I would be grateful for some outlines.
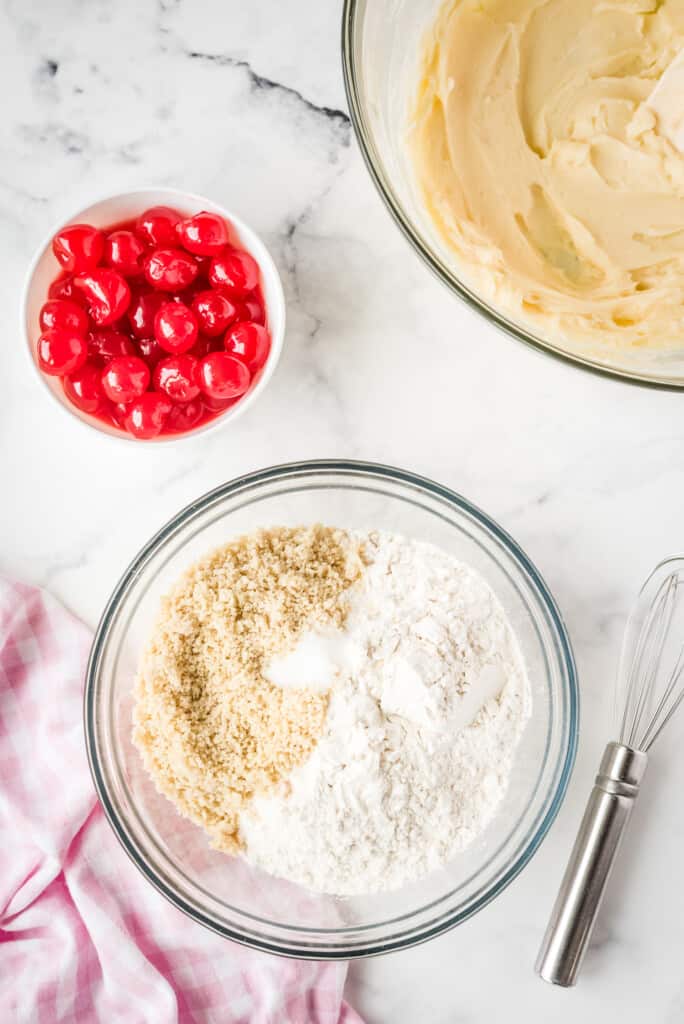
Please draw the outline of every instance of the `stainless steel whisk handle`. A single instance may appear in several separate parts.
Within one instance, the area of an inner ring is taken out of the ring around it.
[[[647,764],[647,754],[613,741],[605,749],[600,766],[560,888],[535,966],[537,972],[546,982],[569,988],[576,982],[620,843],[631,814]]]

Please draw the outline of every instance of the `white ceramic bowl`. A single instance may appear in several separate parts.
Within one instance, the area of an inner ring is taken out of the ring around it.
[[[43,389],[72,419],[107,436],[129,442],[142,443],[175,443],[216,429],[235,419],[247,410],[264,390],[273,374],[282,350],[285,330],[285,301],[279,273],[267,248],[257,234],[232,212],[203,196],[170,188],[144,188],[99,199],[54,226],[38,249],[28,269],[21,299],[21,329],[26,341],[30,362]],[[68,224],[88,223],[98,227],[105,227],[136,217],[146,209],[158,205],[168,205],[189,216],[203,210],[218,214],[228,221],[243,248],[254,257],[260,268],[267,324],[271,338],[270,352],[256,384],[242,399],[221,415],[187,432],[142,441],[76,408],[65,396],[59,378],[46,375],[39,368],[37,360],[37,344],[40,336],[39,319],[40,308],[46,300],[49,286],[60,269],[51,248],[53,236]]]

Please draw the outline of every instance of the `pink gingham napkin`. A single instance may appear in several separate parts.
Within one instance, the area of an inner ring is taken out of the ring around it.
[[[81,708],[84,668],[90,641],[89,631],[48,595],[35,588],[0,579],[0,1021],[10,1024],[253,1024],[361,1024],[360,1018],[341,999],[347,965],[290,961],[248,950],[214,935],[173,908],[144,880],[120,847],[103,816],[92,787],[84,749]]]

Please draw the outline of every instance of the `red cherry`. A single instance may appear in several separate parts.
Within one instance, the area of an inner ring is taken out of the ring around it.
[[[54,237],[52,245],[53,251],[60,264],[71,273],[80,274],[94,269],[99,263],[102,257],[104,248],[104,236],[102,232],[88,224],[76,224],[64,228]]]
[[[104,247],[104,258],[106,263],[125,277],[137,276],[142,274],[141,259],[145,252],[145,247],[138,237],[130,230],[117,230],[106,236]]]
[[[213,413],[218,413],[223,412],[237,403],[238,399],[217,399],[203,393],[202,398],[203,405]]]
[[[161,432],[172,409],[172,402],[164,396],[153,392],[147,392],[132,402],[125,420],[125,428],[136,437],[144,439],[155,437]]]
[[[165,425],[169,431],[178,432],[184,432],[190,430],[198,424],[202,417],[204,411],[202,402],[199,400],[194,400],[180,404],[175,404],[171,410]]]
[[[249,386],[251,377],[249,369],[242,362],[225,352],[214,352],[204,357],[199,364],[197,374],[197,380],[203,392],[211,398],[222,400],[237,398],[246,392]]]
[[[192,356],[193,354],[198,360],[213,351],[219,351],[223,350],[222,339],[213,339],[204,335],[200,335],[197,340],[191,351]]]
[[[106,268],[98,268],[88,274],[81,275],[74,280],[76,284],[87,297],[89,314],[94,323],[101,326],[112,324],[124,314],[130,302],[131,295],[129,287],[125,280],[117,271]]]
[[[117,357],[132,356],[136,354],[134,345],[128,337],[119,331],[110,328],[91,332],[88,336],[88,346],[89,356],[97,363],[101,365]]]
[[[113,358],[107,365],[102,375],[102,387],[107,398],[114,403],[127,403],[140,396],[147,390],[150,382],[150,370],[146,363],[140,358],[136,356]]]
[[[224,339],[224,345],[226,350],[247,365],[253,375],[265,362],[270,349],[270,338],[266,328],[256,323],[248,322],[234,324],[227,332]]]
[[[185,305],[179,302],[166,302],[160,308],[155,318],[155,327],[154,334],[162,349],[172,354],[179,354],[189,351],[196,342],[198,335],[198,324],[193,312]]]
[[[236,307],[226,295],[214,290],[205,290],[197,293],[192,302],[192,307],[197,317],[200,329],[204,333],[211,337],[218,336],[236,319]]]
[[[84,363],[87,357],[87,343],[83,336],[72,331],[59,328],[54,328],[45,332],[40,336],[37,349],[39,366],[47,375],[62,376],[73,373]]]
[[[166,356],[165,352],[154,337],[149,338],[142,338],[137,341],[137,348],[140,355],[148,364],[153,369],[158,362]]]
[[[231,295],[241,296],[251,291],[257,286],[259,279],[259,270],[256,261],[246,252],[239,250],[229,250],[213,258],[209,270],[209,281],[214,288],[226,288]]]
[[[265,325],[265,314],[264,309],[260,301],[256,297],[251,296],[237,302],[236,305],[237,310],[236,321],[250,321],[261,325]]]
[[[157,313],[162,304],[168,300],[168,296],[161,292],[147,292],[139,295],[133,299],[128,311],[128,317],[133,335],[140,339],[152,336],[154,332],[154,321]]]
[[[143,261],[145,276],[149,283],[157,288],[171,292],[177,292],[182,291],[190,286],[197,276],[199,267],[191,256],[181,250],[168,248],[170,249],[159,249],[147,256]]]
[[[177,244],[177,227],[181,220],[181,215],[171,208],[164,206],[156,206],[145,211],[138,219],[135,225],[135,230],[138,235],[146,244],[157,247],[168,247]]]
[[[106,410],[113,424],[125,430],[125,421],[129,413],[131,408],[129,404],[118,403],[114,404],[105,399],[106,406]]]
[[[154,375],[154,385],[156,390],[162,392],[174,402],[185,403],[197,397],[201,391],[196,381],[196,375],[198,363],[194,356],[187,354],[181,354],[164,359],[157,365]]]
[[[54,328],[63,328],[79,334],[85,334],[88,328],[88,318],[84,310],[71,300],[63,299],[49,299],[40,310],[39,321],[41,332]]]
[[[75,286],[73,277],[69,275],[65,275],[60,277],[51,283],[48,290],[48,299],[62,299],[71,301],[82,306],[84,305],[84,297]]]
[[[197,263],[198,269],[198,279],[204,279],[204,287],[207,287],[208,281],[208,274],[211,262],[211,257],[209,256],[194,255],[195,262]]]
[[[197,278],[190,286],[182,291],[174,293],[168,297],[170,301],[181,302],[187,306],[191,306],[196,295],[202,290],[207,288],[206,281],[203,285]]]
[[[64,378],[64,390],[66,395],[72,403],[80,409],[88,413],[94,413],[101,408],[104,398],[101,379],[101,371],[94,363],[86,362],[75,372]]]
[[[229,240],[228,228],[222,217],[203,211],[183,221],[180,228],[180,236],[183,246],[189,251],[197,255],[208,256],[218,255]]]

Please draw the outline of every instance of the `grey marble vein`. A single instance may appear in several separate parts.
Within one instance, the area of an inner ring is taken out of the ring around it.
[[[343,130],[345,144],[349,145],[351,123],[348,115],[345,111],[317,104],[303,96],[300,92],[293,88],[257,73],[251,66],[248,61],[222,54],[204,53],[190,50],[185,52],[190,59],[206,61],[222,66],[242,69],[247,73],[252,87],[256,90],[268,91],[275,90],[294,99],[299,103],[310,113],[324,117]]]

